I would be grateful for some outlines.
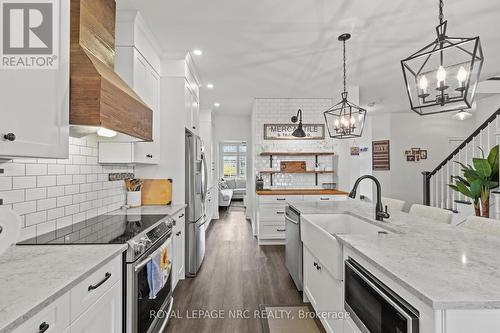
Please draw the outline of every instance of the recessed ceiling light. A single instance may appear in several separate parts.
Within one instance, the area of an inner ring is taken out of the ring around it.
[[[214,103],[214,107],[218,108],[219,106],[220,108],[220,103],[216,102]]]
[[[211,83],[207,83],[209,84],[206,84],[206,87],[209,89],[213,89],[214,87],[215,86]]]
[[[201,56],[203,54],[202,50],[198,49],[194,49],[193,52],[193,54],[197,56]]]

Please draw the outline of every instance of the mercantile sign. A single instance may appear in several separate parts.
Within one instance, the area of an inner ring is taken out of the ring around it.
[[[303,129],[306,133],[306,137],[300,138],[292,136],[293,131],[297,128],[297,124],[264,124],[264,140],[323,140],[325,137],[325,129],[324,124],[303,124]]]

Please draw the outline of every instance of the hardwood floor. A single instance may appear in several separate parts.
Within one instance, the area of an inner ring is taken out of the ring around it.
[[[301,294],[297,291],[289,275],[285,265],[285,252],[284,246],[258,246],[256,240],[253,236],[250,222],[246,220],[242,209],[232,208],[218,220],[213,221],[207,233],[206,248],[206,256],[197,278],[180,281],[174,292],[174,314],[167,327],[166,333],[261,333],[261,322],[259,318],[254,317],[254,311],[258,311],[261,304],[274,305],[295,305],[302,304]],[[200,311],[219,311],[225,318],[193,318],[194,314]],[[247,310],[250,318],[236,319],[230,317],[230,310]]]

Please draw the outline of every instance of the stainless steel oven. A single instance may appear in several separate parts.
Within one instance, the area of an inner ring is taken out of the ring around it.
[[[418,333],[419,329],[419,312],[380,281],[353,259],[349,258],[345,263],[345,309],[349,312],[351,317],[362,333]]]
[[[154,299],[149,297],[150,290],[148,280],[148,274],[147,269],[148,263],[152,260],[152,256],[161,246],[166,244],[170,246],[167,252],[168,260],[172,263],[172,231],[170,227],[167,232],[154,241],[146,252],[145,252],[133,262],[127,263],[126,268],[127,273],[126,310],[126,317],[127,333],[158,333],[163,331],[167,324],[172,308],[173,303],[172,292],[172,266],[170,264],[167,272],[168,276],[164,286],[158,293]]]

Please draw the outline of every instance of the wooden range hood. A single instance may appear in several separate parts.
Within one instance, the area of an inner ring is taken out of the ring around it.
[[[70,110],[70,124],[86,127],[104,127],[146,141],[152,141],[152,111],[141,99],[114,71],[115,57],[115,29],[116,7],[115,0],[71,0],[71,41]]]

